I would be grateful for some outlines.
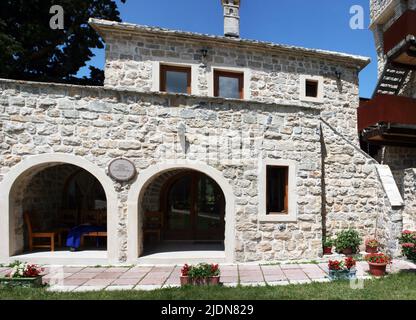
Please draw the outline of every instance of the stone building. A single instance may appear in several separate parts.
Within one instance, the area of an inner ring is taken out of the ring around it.
[[[416,0],[371,0],[371,23],[370,28],[374,34],[378,59],[379,80],[372,99],[363,103],[358,112],[359,122],[358,126],[363,142],[364,150],[368,151],[379,163],[389,166],[404,202],[405,206],[398,208],[398,213],[396,217],[398,226],[402,224],[404,229],[416,229],[416,224],[414,203],[416,188],[415,180],[416,176],[416,108],[416,42]]]
[[[0,262],[9,261],[17,257],[35,262],[71,263],[141,263],[210,261],[223,262],[268,261],[314,259],[322,255],[322,239],[346,228],[356,228],[363,238],[376,235],[390,252],[399,254],[397,236],[402,229],[404,212],[415,207],[415,193],[411,190],[403,202],[389,168],[362,150],[357,129],[357,109],[360,104],[358,74],[369,62],[368,58],[340,53],[241,39],[239,35],[240,1],[224,1],[224,37],[92,19],[89,23],[106,41],[105,87],[90,87],[0,79]],[[77,252],[60,251],[28,253],[31,235],[27,226],[37,224],[57,237],[68,232],[69,227],[99,225],[105,229],[88,229]],[[115,163],[123,167],[131,175],[126,179],[118,178]],[[404,185],[416,183],[412,171],[406,171]],[[414,222],[416,217],[407,214],[408,219]]]

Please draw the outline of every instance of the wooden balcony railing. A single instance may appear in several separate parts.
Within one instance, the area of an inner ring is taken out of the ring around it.
[[[358,129],[360,132],[365,129],[380,123],[391,123],[407,125],[416,125],[416,99],[400,96],[378,94],[371,100],[361,102],[357,111],[358,123]]]
[[[383,38],[384,38],[384,53],[386,54],[390,52],[394,48],[402,42],[402,41],[407,39],[409,35],[416,37],[416,10],[406,10],[402,15],[402,16],[391,25],[389,29],[385,31]]]

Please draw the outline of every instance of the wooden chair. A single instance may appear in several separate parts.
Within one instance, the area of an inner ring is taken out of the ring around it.
[[[151,235],[155,235],[159,243],[161,240],[161,233],[163,226],[163,213],[158,211],[157,212],[153,212],[147,211],[149,212],[145,212],[144,218],[143,229],[143,235],[144,237],[149,234]]]
[[[24,220],[28,230],[29,244],[29,249],[31,252],[35,248],[48,248],[53,252],[55,249],[55,241],[57,238],[58,242],[58,246],[62,246],[62,242],[61,235],[59,232],[34,232],[32,228],[32,223],[30,219],[30,216],[28,212],[24,212]],[[48,244],[42,245],[38,244],[34,245],[34,239],[50,239]]]
[[[89,223],[93,225],[101,226],[105,226],[106,224],[106,217],[107,211],[103,209],[104,210],[90,210],[83,213],[83,219],[84,223]],[[107,232],[105,231],[101,231],[97,232],[90,232],[82,235],[80,245],[82,247],[84,246],[85,240],[86,237],[99,238],[107,238]]]

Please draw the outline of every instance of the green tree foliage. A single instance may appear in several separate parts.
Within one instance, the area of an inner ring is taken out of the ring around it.
[[[89,17],[117,21],[121,21],[116,1],[110,0],[0,0],[0,77],[13,79],[98,85],[102,85],[104,78],[103,71],[90,66],[90,78],[85,77],[81,79],[75,77],[79,69],[83,67],[94,55],[91,50],[95,48],[104,49],[104,43],[97,33],[88,24]],[[64,10],[64,30],[51,30],[49,22],[53,15],[49,13],[52,5],[61,5]],[[127,0],[121,0],[122,4]]]

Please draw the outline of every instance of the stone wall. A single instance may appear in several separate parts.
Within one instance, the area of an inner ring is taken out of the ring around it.
[[[404,200],[407,203],[403,211],[403,230],[416,230],[416,169],[406,169],[404,176],[404,184],[403,188]]]
[[[389,203],[378,176],[375,166],[377,162],[345,138],[324,122],[322,126],[322,161],[324,165],[323,178],[325,182],[322,192],[323,203],[325,203],[323,210],[324,228],[328,236],[335,236],[339,231],[349,228],[357,229],[363,239],[376,236],[380,241],[383,247],[390,250],[393,254],[397,254],[397,237],[401,231],[401,216],[396,214]],[[364,249],[363,242],[360,249]]]
[[[9,81],[1,81],[0,94],[1,124],[0,181],[11,167],[32,155],[60,152],[83,157],[104,170],[112,159],[122,156],[132,160],[139,171],[152,165],[175,159],[199,160],[219,170],[233,188],[236,201],[236,236],[237,240],[236,257],[240,261],[316,258],[321,252],[320,156],[319,117],[320,110],[315,108],[239,101],[226,101],[216,98],[201,98],[129,92],[107,89]],[[296,179],[296,190],[299,195],[298,208],[298,223],[260,223],[258,218],[258,192],[258,166],[264,158],[295,160],[298,164]],[[128,215],[126,202],[128,186],[119,188],[115,185],[119,201],[118,225],[120,260],[126,260],[126,220]],[[186,128],[187,149],[183,149],[178,139],[178,128],[181,124]]]
[[[323,77],[323,103],[314,103],[318,106],[324,105],[325,112],[321,115],[340,131],[357,142],[356,127],[356,109],[358,105],[358,66],[331,58],[327,55],[310,55],[293,50],[289,52],[247,46],[203,40],[187,39],[177,36],[164,34],[152,35],[120,34],[116,31],[103,34],[106,41],[106,50],[105,85],[112,88],[137,90],[146,92],[159,90],[159,63],[192,65],[196,71],[192,81],[196,82],[192,94],[203,96],[213,96],[212,81],[212,73],[214,68],[229,70],[244,70],[249,84],[247,100],[281,104],[303,105],[304,101],[300,101],[301,81],[302,75]],[[208,49],[208,54],[206,58],[202,57],[201,52],[202,47]],[[337,80],[335,73],[338,69],[342,74],[341,80]]]
[[[33,217],[33,224],[37,223],[39,227],[42,227],[41,231],[49,231],[56,227],[59,219],[60,212],[63,207],[63,193],[65,186],[65,184],[70,175],[79,169],[77,167],[70,165],[60,165],[44,169],[34,176],[27,185],[21,187],[24,187],[23,210],[30,212]]]
[[[385,146],[383,152],[383,148],[380,149],[375,159],[380,163],[389,165],[402,196],[404,195],[404,188],[403,190],[404,183],[405,169],[416,168],[416,148],[402,147]]]

